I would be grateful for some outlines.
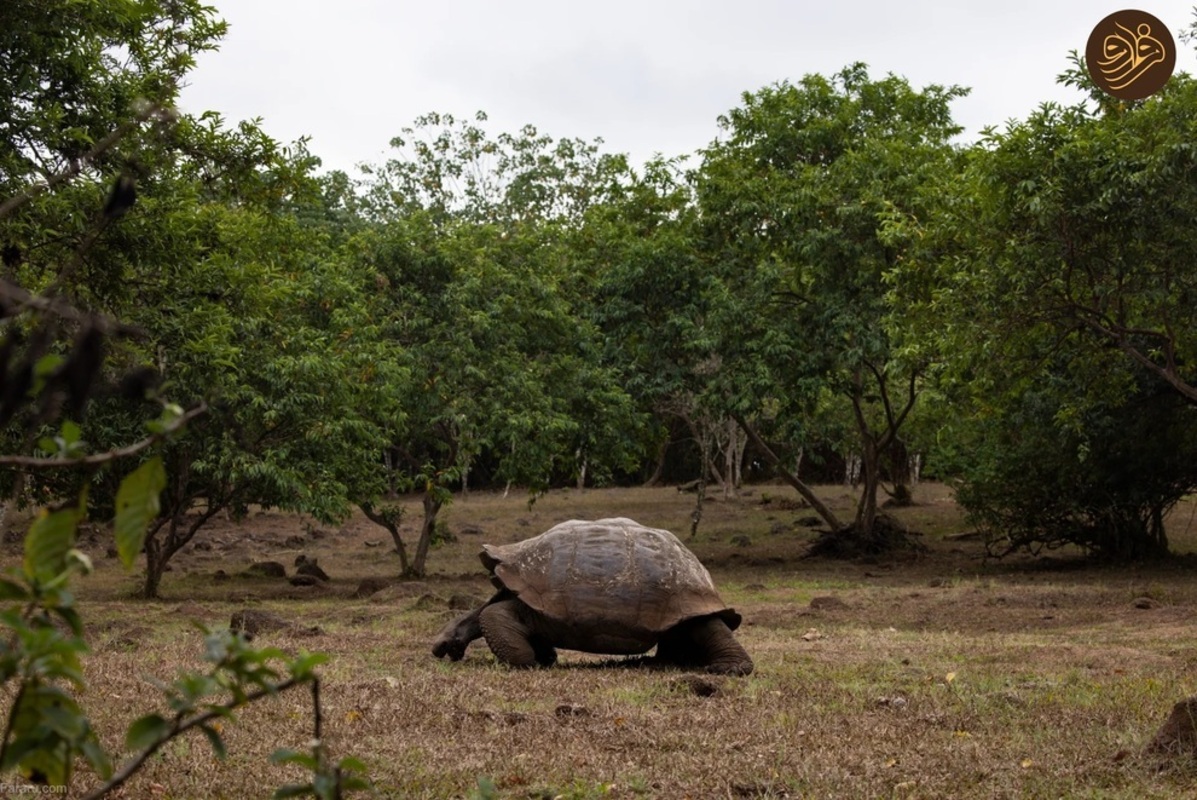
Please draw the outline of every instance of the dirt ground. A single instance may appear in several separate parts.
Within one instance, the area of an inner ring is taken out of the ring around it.
[[[783,486],[753,487],[738,498],[708,497],[696,539],[687,539],[695,496],[669,488],[554,491],[529,506],[526,495],[473,494],[442,511],[453,540],[432,550],[427,580],[397,582],[398,561],[386,532],[360,517],[329,529],[292,515],[258,512],[240,524],[219,519],[174,559],[159,603],[129,599],[140,579],[105,556],[109,542],[102,530],[82,542],[100,568],[78,587],[92,651],[84,660],[89,689],[83,701],[106,742],[118,753],[126,725],[159,702],[150,680],[170,680],[180,668],[198,667],[201,637],[191,620],[220,628],[240,609],[270,610],[295,624],[261,639],[289,651],[318,650],[332,657],[322,669],[326,739],[336,755],[353,754],[367,763],[379,797],[648,798],[883,797],[1066,797],[1123,798],[1197,796],[1197,765],[1187,757],[1162,762],[1141,752],[1176,701],[1197,693],[1197,585],[1192,554],[1164,564],[1111,567],[1087,563],[1075,553],[986,561],[946,487],[924,483],[913,507],[892,512],[917,535],[924,551],[893,558],[840,562],[803,558],[818,522]],[[723,596],[746,620],[737,635],[757,662],[751,677],[696,681],[682,673],[621,667],[598,657],[563,652],[558,667],[515,672],[498,665],[481,641],[459,663],[438,662],[428,651],[437,630],[491,591],[477,554],[481,543],[521,540],[565,519],[626,516],[677,532],[709,568]],[[266,761],[276,747],[303,747],[311,732],[306,697],[287,695],[247,710],[226,731],[230,756],[217,762],[202,737],[173,743],[117,796],[181,798],[262,797],[300,774]],[[253,561],[278,561],[290,576],[299,555],[316,559],[331,581],[310,588],[245,573]],[[1184,503],[1168,522],[1175,551],[1197,551],[1196,503]],[[855,499],[847,487],[823,487],[821,495],[847,515]],[[418,527],[419,503],[412,498],[403,530],[409,538]],[[385,586],[370,594],[358,591],[367,578]],[[90,783],[80,775],[73,795]]]

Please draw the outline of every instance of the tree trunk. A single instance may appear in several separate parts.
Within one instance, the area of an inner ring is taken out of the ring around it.
[[[741,441],[741,433],[734,419],[729,416],[726,421],[727,444],[724,453],[725,457],[724,482],[723,489],[724,499],[727,500],[734,496],[738,496],[738,491],[740,487],[743,447]]]
[[[185,527],[186,515],[179,510],[169,518],[169,524],[163,519],[147,533],[144,548],[146,559],[146,579],[141,593],[145,599],[158,599],[160,582],[170,558],[191,540],[199,529],[218,513],[229,506],[219,502],[210,506],[189,525]],[[167,530],[166,536],[160,541],[158,534],[165,526]]]
[[[877,514],[877,491],[880,484],[880,460],[876,445],[866,430],[862,431],[863,445],[862,450],[860,475],[863,486],[863,494],[859,501],[855,523],[857,534],[866,538],[872,536]]]
[[[654,470],[650,478],[641,485],[646,488],[658,485],[661,480],[666,464],[668,449],[671,443],[671,438],[667,435],[658,446],[656,454],[655,465]]]
[[[368,519],[387,530],[391,537],[400,560],[400,574],[405,577],[409,575],[410,567],[406,547],[399,532],[399,523],[402,516],[402,507],[397,506],[380,511],[376,511],[370,503],[363,503],[358,505]]]
[[[425,576],[425,564],[435,529],[436,517],[443,505],[442,501],[435,498],[431,491],[426,491],[423,496],[423,515],[420,533],[410,571],[411,576],[421,578]]]
[[[750,424],[741,415],[734,415],[734,418],[754,445],[778,474],[802,496],[828,525],[835,532],[843,530],[844,526],[827,505],[822,502],[807,485],[782,465],[780,459],[764,441]]]
[[[144,547],[146,558],[146,571],[142,591],[143,599],[158,599],[161,578],[164,571],[166,561],[161,554],[161,547],[155,535],[156,531],[147,535]]]
[[[888,458],[890,479],[894,486],[893,490],[890,494],[892,503],[899,506],[910,506],[913,502],[912,487],[917,481],[912,458],[905,443],[902,439],[895,436],[886,451]]]
[[[855,489],[860,483],[862,471],[862,460],[860,455],[854,452],[852,452],[844,456],[845,469],[844,476],[844,485]]]
[[[586,479],[588,464],[588,459],[580,448],[575,451],[575,457],[578,464],[578,471],[576,484],[576,488],[580,490],[584,489],[586,484]]]
[[[705,497],[705,481],[699,480],[696,489],[696,502],[695,507],[691,515],[691,520],[690,539],[696,539],[697,531],[703,515],[703,504]]]

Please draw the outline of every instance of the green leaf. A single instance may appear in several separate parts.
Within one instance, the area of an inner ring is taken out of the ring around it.
[[[148,526],[160,510],[159,496],[166,483],[165,471],[160,457],[156,456],[144,463],[123,479],[116,495],[115,537],[118,554],[123,565],[127,568],[131,567],[143,547]]]
[[[113,770],[111,759],[95,739],[89,739],[80,744],[80,751],[87,762],[102,780],[107,780],[111,777]]]
[[[149,714],[138,719],[131,724],[126,735],[126,748],[133,751],[140,751],[145,749],[167,736],[171,729],[170,723],[159,714]]]
[[[339,761],[338,765],[341,770],[347,772],[365,772],[367,768],[364,762],[355,757],[347,756]]]
[[[318,766],[316,758],[311,754],[301,751],[285,748],[276,750],[272,753],[269,760],[275,764],[297,764],[311,770],[315,770]]]
[[[24,600],[29,598],[29,590],[23,585],[7,579],[0,578],[0,602],[12,600]]]
[[[67,449],[81,440],[82,431],[78,424],[70,420],[64,420],[61,427],[60,436]]]
[[[219,759],[224,760],[227,756],[227,751],[222,738],[217,730],[209,725],[205,724],[200,727],[212,746],[215,756]]]
[[[34,521],[26,538],[24,566],[25,573],[31,580],[46,581],[60,574],[67,567],[67,555],[74,545],[76,528],[83,515],[82,508],[72,507],[53,512],[42,510]]]
[[[272,798],[275,800],[281,800],[285,798],[303,797],[315,794],[312,784],[292,784],[280,787],[273,793]]]
[[[303,680],[310,678],[313,675],[315,667],[328,661],[328,655],[321,653],[305,653],[291,662],[288,666],[293,677]]]

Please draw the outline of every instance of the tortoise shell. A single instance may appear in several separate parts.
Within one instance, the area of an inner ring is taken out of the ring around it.
[[[505,588],[541,615],[570,629],[570,640],[591,642],[620,640],[629,651],[638,643],[645,649],[657,641],[662,633],[687,619],[719,614],[733,631],[740,624],[741,616],[722,602],[708,572],[695,555],[669,531],[646,527],[626,517],[593,521],[573,520],[558,524],[536,537],[508,545],[484,545],[481,559],[497,588]]]

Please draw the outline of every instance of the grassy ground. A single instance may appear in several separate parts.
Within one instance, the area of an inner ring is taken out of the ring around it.
[[[725,600],[746,617],[738,635],[757,663],[753,676],[723,680],[711,696],[696,696],[675,672],[619,668],[594,657],[563,652],[560,666],[545,671],[512,671],[497,665],[481,641],[458,663],[441,663],[427,652],[435,633],[458,613],[448,607],[454,595],[484,600],[490,587],[476,558],[480,543],[524,539],[564,519],[621,515],[687,535],[694,498],[671,489],[555,491],[528,508],[525,498],[477,494],[443,511],[458,540],[432,551],[429,580],[394,585],[367,599],[350,597],[362,578],[392,576],[398,569],[385,532],[361,519],[325,532],[287,515],[258,515],[239,527],[222,523],[179,557],[156,604],[127,599],[137,581],[105,557],[102,537],[90,545],[100,569],[79,586],[93,652],[85,659],[89,688],[83,703],[114,750],[126,725],[156,702],[147,678],[169,679],[181,668],[198,664],[200,637],[188,620],[220,626],[241,607],[266,609],[322,631],[319,636],[267,635],[264,643],[329,653],[323,696],[328,741],[336,755],[354,754],[367,762],[381,798],[491,797],[518,798],[1166,798],[1194,795],[1197,767],[1191,760],[1161,764],[1138,756],[1175,701],[1197,693],[1197,643],[1192,636],[1197,600],[1192,563],[1113,569],[1080,564],[1066,553],[1045,561],[985,562],[978,543],[946,537],[964,530],[957,508],[944,488],[926,484],[916,493],[917,506],[897,512],[928,548],[922,557],[857,564],[804,560],[800,554],[813,535],[790,490],[765,486],[738,500],[708,500],[694,550],[710,569]],[[200,736],[173,744],[123,791],[127,798],[261,798],[299,774],[266,762],[276,747],[303,747],[310,732],[304,698],[296,695],[250,709],[226,732],[230,756],[217,762]],[[316,557],[333,579],[327,589],[296,589],[283,582],[239,575],[251,560],[271,558],[290,566],[299,552]],[[1197,551],[1193,505],[1185,504],[1169,520],[1176,550]],[[852,496],[840,486],[822,490],[836,508],[851,508]],[[419,524],[414,502],[407,531]]]

